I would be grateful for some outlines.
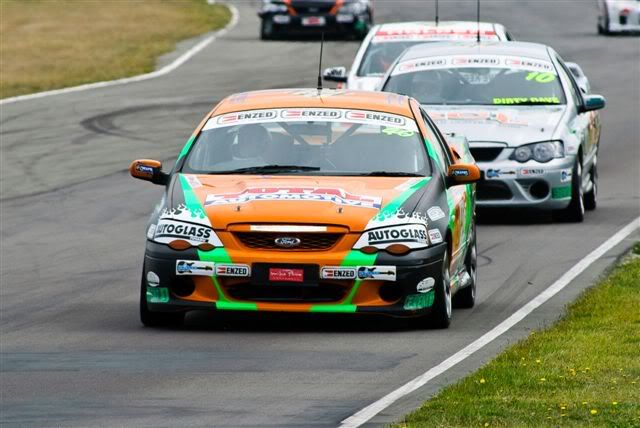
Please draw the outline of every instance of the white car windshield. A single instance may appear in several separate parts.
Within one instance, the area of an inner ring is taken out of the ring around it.
[[[204,174],[270,174],[402,176],[428,176],[431,172],[426,150],[416,123],[412,118],[376,111],[320,108],[289,108],[254,110],[223,114],[209,119],[190,151],[182,168],[182,172]]]
[[[420,103],[432,105],[554,105],[567,103],[564,92],[553,63],[544,60],[511,56],[477,55],[461,55],[424,58],[399,62],[395,67],[385,85],[383,90],[415,97]]]

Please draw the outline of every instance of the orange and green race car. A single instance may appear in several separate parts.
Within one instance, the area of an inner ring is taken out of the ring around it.
[[[454,303],[467,308],[474,304],[476,281],[475,183],[481,176],[465,144],[450,145],[414,99],[390,93],[304,89],[287,89],[241,93],[222,100],[204,119],[183,148],[171,173],[163,173],[160,161],[136,160],[130,165],[131,176],[165,186],[167,190],[149,220],[139,303],[142,322],[147,326],[181,323],[188,310],[303,312],[308,313],[371,313],[418,318],[425,326],[448,327]]]

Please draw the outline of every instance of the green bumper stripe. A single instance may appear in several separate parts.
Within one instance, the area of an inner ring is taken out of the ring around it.
[[[146,292],[146,296],[147,302],[152,303],[168,303],[170,299],[169,292],[168,288],[147,287]]]
[[[178,157],[178,161],[179,160],[185,156],[189,151],[195,139],[195,136],[191,136],[187,142],[183,147]]]
[[[310,312],[315,313],[356,313],[357,305],[345,304],[332,304],[322,305],[314,305],[310,307]]]
[[[552,189],[552,198],[555,199],[559,199],[570,198],[572,195],[572,190],[571,185],[567,185],[567,186],[560,187],[556,187]]]
[[[253,303],[233,302],[225,301],[217,301],[216,304],[216,308],[220,310],[227,310],[248,311],[257,311],[257,304]]]

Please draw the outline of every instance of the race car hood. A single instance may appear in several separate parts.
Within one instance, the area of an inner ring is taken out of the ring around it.
[[[197,175],[181,174],[173,187],[171,207],[185,206],[192,212],[203,209],[212,227],[223,231],[233,224],[305,224],[345,226],[352,232],[362,232],[370,220],[378,214],[381,208],[390,203],[401,204],[426,183],[429,178],[382,177],[302,177]],[[413,207],[408,207],[410,213]]]
[[[566,106],[527,106],[513,107],[495,106],[466,106],[462,107],[425,105],[428,113],[443,133],[453,133],[465,136],[470,142],[479,141],[503,142],[514,148],[524,144],[552,139],[555,131],[565,111]]]

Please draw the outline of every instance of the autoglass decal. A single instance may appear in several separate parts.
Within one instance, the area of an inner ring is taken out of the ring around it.
[[[212,277],[213,284],[216,290],[218,297],[218,301],[215,306],[220,309],[251,310],[257,310],[257,305],[241,303],[230,302],[225,295],[216,277]],[[205,212],[200,201],[193,190],[187,178],[183,174],[179,174],[180,182],[183,190],[185,205],[193,212],[201,211]],[[224,247],[218,247],[210,251],[203,251],[199,249],[197,250],[199,260],[204,261],[218,263],[232,263],[230,256]]]
[[[177,160],[179,161],[181,159],[188,153],[192,145],[195,140],[195,135],[194,135],[189,138],[189,139],[183,147],[183,148],[180,153]]]

